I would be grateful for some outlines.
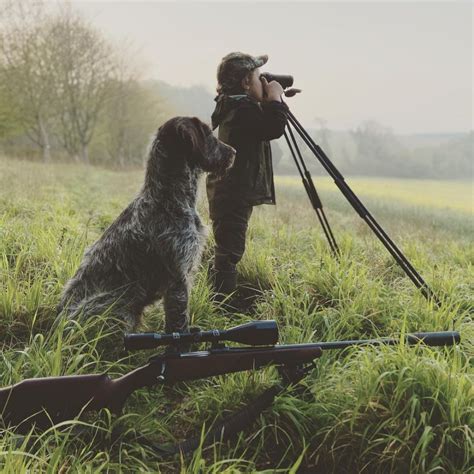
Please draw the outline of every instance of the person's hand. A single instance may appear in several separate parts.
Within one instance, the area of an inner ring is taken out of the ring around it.
[[[269,83],[264,76],[261,76],[261,80],[263,88],[263,101],[265,102],[276,101],[281,102],[281,95],[283,94],[284,90],[278,82],[274,80]]]

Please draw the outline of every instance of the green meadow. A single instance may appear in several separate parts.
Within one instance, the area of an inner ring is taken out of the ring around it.
[[[134,392],[120,417],[105,411],[61,424],[42,433],[19,434],[0,426],[0,471],[6,473],[129,472],[236,473],[240,472],[383,473],[472,473],[474,414],[473,355],[474,269],[472,184],[467,181],[434,181],[352,177],[346,180],[441,300],[441,308],[427,302],[328,178],[313,177],[341,251],[340,261],[334,260],[298,177],[276,177],[277,206],[256,207],[251,223],[246,253],[240,265],[240,296],[247,306],[245,313],[228,315],[213,301],[208,272],[213,246],[211,232],[192,293],[190,308],[191,323],[205,329],[229,327],[255,319],[274,319],[279,323],[281,344],[393,336],[409,332],[459,330],[463,341],[458,346],[442,348],[396,346],[355,348],[325,352],[310,375],[297,386],[278,396],[274,404],[234,441],[199,449],[191,456],[163,460],[138,438],[141,434],[157,443],[175,442],[197,434],[225,416],[245,406],[279,379],[274,368]],[[86,247],[96,240],[141,187],[143,171],[110,171],[79,165],[43,164],[2,158],[0,165],[0,387],[16,383],[26,378],[107,372],[115,378],[146,362],[153,352],[127,354],[120,349],[120,334],[113,333],[103,317],[64,333],[61,321],[56,320],[55,308],[63,285],[74,274]],[[163,331],[163,308],[160,304],[147,308],[141,331]],[[198,204],[203,220],[208,221],[206,198],[203,191]]]
[[[435,209],[452,210],[468,214],[472,214],[474,210],[474,191],[473,184],[469,181],[462,181],[446,180],[448,181],[413,179],[379,178],[367,178],[356,177],[346,179],[357,195],[380,200],[388,200],[407,205]],[[279,176],[276,181],[285,188],[293,186],[301,187],[301,179],[291,176]],[[329,191],[335,187],[331,178],[315,176],[313,180],[319,189]]]

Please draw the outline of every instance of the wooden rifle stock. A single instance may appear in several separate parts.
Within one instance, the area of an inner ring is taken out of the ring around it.
[[[0,417],[6,425],[18,426],[19,431],[24,431],[33,425],[43,428],[62,421],[74,418],[83,411],[92,411],[107,408],[115,412],[119,412],[129,395],[138,388],[149,385],[153,385],[152,380],[157,367],[149,364],[133,371],[119,378],[113,380],[106,374],[49,377],[33,379],[27,379],[14,385],[0,390]]]

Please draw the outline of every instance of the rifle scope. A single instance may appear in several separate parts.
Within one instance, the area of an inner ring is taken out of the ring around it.
[[[263,73],[259,76],[261,77],[263,76],[269,82],[276,80],[283,88],[284,89],[288,88],[292,86],[294,81],[293,76],[289,75],[280,75],[269,73]]]
[[[207,342],[231,341],[248,345],[275,345],[278,341],[278,327],[276,321],[272,320],[267,320],[263,321],[254,321],[225,330],[198,331],[194,332],[164,334],[158,333],[126,334],[124,337],[124,345],[126,350],[130,351],[156,348],[160,346]]]

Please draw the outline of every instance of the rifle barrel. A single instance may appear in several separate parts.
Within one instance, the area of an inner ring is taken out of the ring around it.
[[[451,331],[446,331],[444,332],[430,332],[414,333],[405,335],[404,342],[409,345],[415,345],[421,343],[430,346],[443,346],[456,344],[460,342],[460,336],[459,332]],[[379,345],[396,345],[401,342],[401,338],[379,338],[381,339],[354,340],[327,342],[321,342],[317,343],[323,350],[342,349],[352,346]]]

